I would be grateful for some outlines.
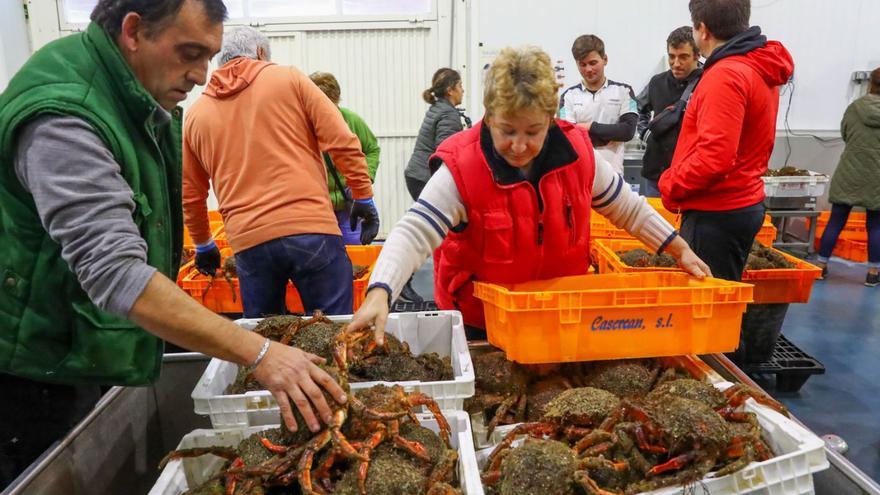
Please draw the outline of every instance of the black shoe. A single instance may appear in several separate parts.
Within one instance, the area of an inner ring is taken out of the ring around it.
[[[821,267],[821,274],[818,280],[823,280],[827,277],[828,273],[828,269],[827,264]]]
[[[417,303],[421,303],[425,301],[413,288],[411,284],[411,280],[410,279],[402,289],[400,294],[398,298],[398,302]]]
[[[876,273],[868,273],[866,276],[866,280],[864,285],[868,287],[874,287],[880,284],[880,274]]]

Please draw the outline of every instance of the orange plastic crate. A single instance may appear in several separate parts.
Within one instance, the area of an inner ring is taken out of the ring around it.
[[[605,217],[593,210],[590,216],[590,235],[591,239],[609,238],[622,239],[634,239],[634,237],[625,230],[617,227]]]
[[[868,262],[868,255],[867,242],[863,241],[847,239],[839,239],[832,254],[841,258],[856,262]]]
[[[212,210],[208,212],[211,235],[220,249],[228,247],[228,242],[226,237],[225,226],[221,214],[217,210]],[[183,245],[184,249],[188,249],[195,250],[195,244],[190,235],[187,228],[184,225],[183,236]]]
[[[744,270],[742,282],[754,284],[754,303],[758,304],[775,303],[808,303],[813,283],[821,274],[821,269],[807,262],[782,251],[775,249],[773,250],[795,264],[795,269]]]
[[[207,308],[219,313],[243,313],[241,302],[238,277],[232,277],[232,287],[223,276],[217,276],[209,287],[210,278],[199,273],[190,262],[181,269],[181,274],[178,278],[178,285]],[[366,265],[370,267],[362,277],[353,281],[354,299],[353,310],[357,310],[363,302],[373,266],[381,250],[382,245],[370,245],[368,246],[346,246],[346,250],[353,264]],[[300,295],[295,287],[288,281],[286,295],[286,304],[289,311],[295,313],[301,313],[305,311]],[[222,248],[221,255],[224,260],[233,253],[231,248]],[[233,290],[235,296],[233,301]]]
[[[649,205],[653,207],[658,213],[671,224],[677,228],[680,226],[680,215],[665,208],[660,198],[646,198]]]
[[[843,229],[838,239],[843,240],[857,241],[867,243],[866,213],[862,212],[851,212]],[[816,232],[815,247],[818,249],[821,238],[830,218],[830,211],[822,211],[816,221]]]
[[[808,303],[814,281],[821,275],[821,269],[809,263],[782,251],[772,249],[796,265],[794,269],[744,270],[742,282],[754,285],[754,303]],[[600,273],[635,273],[658,272],[684,272],[679,268],[630,267],[622,262],[615,252],[639,248],[650,250],[639,241],[601,239],[596,241],[596,261]]]
[[[598,273],[602,274],[611,273],[634,273],[657,272],[682,272],[681,268],[632,267],[622,262],[616,253],[619,251],[626,251],[639,248],[644,249],[649,252],[654,252],[639,240],[617,239],[597,239],[594,244],[593,258],[593,262],[598,268]]]
[[[488,339],[494,345],[506,351],[508,358],[521,363],[547,363],[730,352],[738,346],[742,314],[753,298],[753,287],[748,284],[712,279],[699,280],[682,273],[651,272],[614,274],[586,275],[506,285],[475,282],[475,295],[484,302]]]

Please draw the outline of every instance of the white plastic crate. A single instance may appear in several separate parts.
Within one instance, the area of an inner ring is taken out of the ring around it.
[[[454,380],[426,382],[413,381],[401,382],[369,382],[349,383],[352,390],[368,388],[378,383],[395,383],[402,386],[407,392],[418,391],[431,396],[443,410],[462,410],[464,399],[474,395],[474,371],[465,335],[461,314],[457,311],[437,311],[416,313],[391,313],[385,331],[408,344],[415,355],[434,352],[443,357],[450,356]],[[267,391],[248,392],[244,394],[226,395],[225,390],[235,379],[238,369],[237,364],[213,358],[192,392],[195,414],[209,415],[213,428],[236,428],[279,423],[279,410],[273,396]],[[260,319],[243,319],[235,322],[246,329],[251,330],[259,323]],[[334,321],[350,321],[351,315],[328,317]]]
[[[745,410],[755,413],[763,430],[763,438],[776,456],[764,462],[753,462],[740,471],[718,478],[707,477],[698,483],[697,492],[715,495],[757,494],[764,495],[814,495],[813,474],[829,467],[822,440],[804,427],[775,411],[749,398],[744,405]],[[478,465],[482,468],[494,448],[516,425],[506,425],[493,431],[490,447],[477,451]],[[673,486],[644,493],[654,495],[674,495],[691,493],[688,487]],[[733,384],[729,382],[721,382],[713,384],[722,391]]]
[[[219,470],[224,461],[214,456],[208,455],[195,458],[187,458],[169,461],[148,495],[179,495],[191,487],[198,486]],[[459,481],[464,495],[484,495],[481,483],[471,436],[470,423],[466,414],[459,411],[444,411],[444,415],[449,423],[451,430],[450,443],[459,453],[458,470]],[[178,446],[177,449],[220,446],[233,447],[252,434],[278,425],[264,425],[264,426],[225,430],[199,429],[185,435]],[[437,423],[430,414],[420,414],[419,419],[422,425],[437,432]]]
[[[810,171],[810,176],[793,176],[771,177],[763,177],[765,194],[768,197],[818,197],[823,195],[825,191],[826,185],[829,181],[829,177],[826,175]]]

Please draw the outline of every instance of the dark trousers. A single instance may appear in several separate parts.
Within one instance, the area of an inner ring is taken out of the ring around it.
[[[352,264],[346,253],[342,237],[337,235],[317,234],[305,234],[279,238],[253,247],[236,254],[236,267],[240,285],[244,317],[257,318],[286,313],[285,296],[288,279],[297,288],[307,315],[319,309],[326,314],[351,314],[353,302],[353,283]]]
[[[837,204],[833,204],[829,220],[820,242],[819,256],[826,261],[831,256],[840,234],[845,226],[852,208],[850,205]],[[868,235],[868,259],[871,266],[876,268],[880,263],[880,211],[876,210],[866,210],[866,228]]]
[[[88,414],[102,395],[99,386],[75,386],[41,383],[5,374],[0,374],[0,389],[4,398],[0,406],[0,492],[54,443],[60,440],[82,419]]]
[[[734,281],[741,281],[743,272],[751,246],[763,223],[764,213],[763,203],[736,210],[713,212],[689,210],[683,212],[680,234],[693,250],[710,268],[714,277]]]
[[[426,184],[426,182],[407,176],[405,176],[405,180],[408,191],[413,200],[416,201],[420,195]]]

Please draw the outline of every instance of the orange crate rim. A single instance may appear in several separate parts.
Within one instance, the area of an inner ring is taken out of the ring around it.
[[[709,278],[702,281],[700,286],[664,287],[592,288],[539,291],[516,291],[504,286],[512,284],[496,284],[484,282],[474,282],[474,295],[486,303],[502,307],[508,311],[529,311],[537,309],[550,310],[561,309],[565,310],[578,309],[600,309],[608,307],[607,297],[610,292],[627,295],[648,297],[633,297],[621,303],[629,307],[646,307],[658,304],[671,305],[692,305],[696,303],[727,302],[752,302],[754,285],[750,284]],[[649,275],[663,275],[662,272],[652,271],[648,273],[622,273],[590,275],[598,280],[604,277],[639,277]],[[697,300],[683,301],[676,301],[676,296],[688,294],[698,295]],[[669,269],[665,272],[673,276],[694,278],[678,270]],[[594,301],[589,300],[595,295],[607,296]],[[632,302],[642,298],[644,302]],[[508,304],[512,302],[520,302],[520,304]],[[572,303],[578,303],[576,307],[572,307]],[[564,306],[556,308],[560,303]]]

